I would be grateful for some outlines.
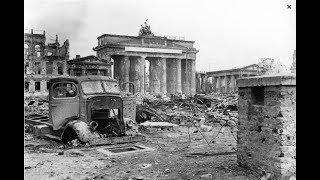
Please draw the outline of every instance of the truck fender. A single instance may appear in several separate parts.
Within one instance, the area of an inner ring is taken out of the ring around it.
[[[62,134],[61,139],[67,138],[69,137],[67,137],[71,129],[76,133],[78,139],[82,142],[88,142],[92,139],[93,139],[100,136],[99,135],[90,131],[89,126],[88,124],[82,121],[78,120],[73,120],[75,121],[70,121],[67,125],[63,133]]]

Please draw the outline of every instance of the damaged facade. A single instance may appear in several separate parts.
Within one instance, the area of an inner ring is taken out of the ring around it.
[[[68,61],[68,65],[69,69],[68,70],[68,74],[71,76],[77,76],[94,75],[111,76],[111,68],[112,62],[109,61],[104,59],[101,59],[93,55],[84,57],[80,57],[80,55],[76,55],[76,58]]]
[[[210,93],[215,92],[226,93],[230,93],[237,92],[238,90],[236,85],[236,81],[238,78],[245,77],[256,76],[261,74],[262,70],[257,64],[254,64],[240,68],[237,68],[225,70],[207,72],[197,73],[197,93]]]
[[[70,41],[66,40],[61,47],[58,41],[58,36],[56,36],[55,42],[46,44],[46,38],[45,31],[40,33],[34,32],[31,28],[31,31],[24,34],[24,69],[25,89],[25,93],[30,94],[41,93],[48,94],[47,81],[51,78],[61,76],[68,76],[67,69],[67,61],[69,58],[69,42]]]
[[[114,63],[111,68],[111,76],[118,80],[120,84],[130,81],[134,83],[135,87],[135,92],[143,94],[147,92],[156,95],[161,95],[181,93],[188,95],[194,95],[196,92],[196,76],[195,68],[196,54],[198,51],[193,47],[194,41],[190,41],[171,39],[166,37],[156,36],[151,33],[150,28],[146,23],[145,26],[141,28],[139,36],[131,36],[107,34],[98,37],[98,45],[92,49],[97,52],[97,57],[109,60]],[[120,86],[122,90],[129,91],[129,85]],[[149,69],[146,69],[146,63],[149,63]]]

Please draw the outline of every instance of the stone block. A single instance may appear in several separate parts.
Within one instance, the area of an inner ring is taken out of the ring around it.
[[[273,174],[275,179],[284,179],[295,174],[296,134],[296,106],[295,76],[263,76],[261,77],[253,77],[240,79],[237,83],[239,86],[239,104],[238,108],[239,112],[237,143],[237,150],[238,163],[245,165],[249,168],[266,172]]]

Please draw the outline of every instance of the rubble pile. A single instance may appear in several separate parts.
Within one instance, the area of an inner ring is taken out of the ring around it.
[[[25,115],[32,114],[37,114],[48,115],[49,113],[49,104],[47,98],[48,97],[44,97],[28,96],[29,97],[25,97],[24,105]]]
[[[181,95],[172,95],[168,101],[168,98],[149,96],[145,96],[143,100],[142,104],[138,105],[137,110],[137,123],[142,123],[146,121],[156,122],[163,121],[175,124],[182,125],[194,125],[198,124],[203,125],[204,122],[208,125],[213,125],[216,123],[227,126],[235,127],[237,122],[238,116],[237,106],[238,100],[238,94],[227,94],[213,93],[206,95],[202,94],[198,94],[193,97],[187,98]]]

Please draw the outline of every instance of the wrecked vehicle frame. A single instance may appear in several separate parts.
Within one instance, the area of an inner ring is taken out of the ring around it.
[[[64,77],[54,78],[49,80],[49,116],[37,115],[32,115],[25,117],[25,122],[36,136],[53,138],[65,142],[65,143],[77,139],[84,143],[89,143],[90,145],[107,144],[113,144],[140,141],[144,139],[142,136],[134,133],[127,133],[135,122],[135,98],[128,96],[122,96],[120,92],[119,86],[116,80],[105,76],[94,76],[68,77]]]

